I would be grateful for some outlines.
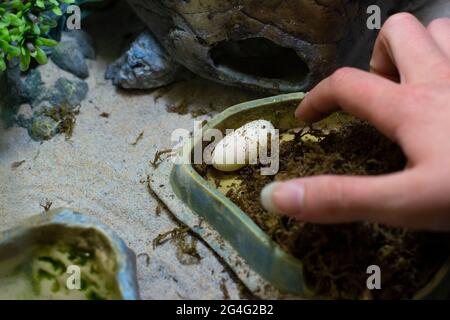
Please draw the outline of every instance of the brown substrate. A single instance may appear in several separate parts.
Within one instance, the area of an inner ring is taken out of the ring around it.
[[[295,132],[294,140],[281,143],[280,150],[280,171],[274,176],[262,176],[258,166],[247,166],[238,172],[242,179],[242,184],[228,191],[227,196],[254,220],[256,224],[286,251],[303,261],[307,280],[318,296],[342,299],[399,299],[410,298],[427,283],[449,254],[449,235],[417,232],[370,223],[358,223],[335,225],[321,225],[305,223],[267,212],[260,205],[259,195],[262,188],[268,183],[293,178],[325,174],[376,175],[399,171],[405,167],[406,161],[400,148],[381,135],[370,125],[360,122],[355,122],[326,135],[319,131],[311,129],[301,132]],[[369,275],[365,272],[370,265],[378,265],[381,269],[381,290],[368,290],[366,284]],[[204,165],[196,167],[199,173],[204,175],[206,170],[216,170]],[[314,135],[319,141],[313,142],[301,138],[306,134]]]

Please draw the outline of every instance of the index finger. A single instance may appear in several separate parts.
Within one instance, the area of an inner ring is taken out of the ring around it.
[[[407,83],[422,83],[438,81],[442,78],[440,67],[447,64],[447,59],[431,35],[418,19],[411,14],[407,13],[399,13],[390,17],[383,26],[376,40],[370,65],[372,72],[390,79],[400,80]],[[396,79],[398,74],[400,75],[400,79]],[[434,68],[434,72],[429,71]]]
[[[334,112],[341,109],[361,119],[369,121],[383,133],[395,141],[395,131],[397,124],[396,118],[401,104],[395,102],[401,100],[400,86],[395,83],[380,76],[356,69],[350,68],[343,68],[338,70],[331,76],[321,82],[309,93],[306,96],[295,112],[296,117],[307,122],[314,122],[322,119]]]

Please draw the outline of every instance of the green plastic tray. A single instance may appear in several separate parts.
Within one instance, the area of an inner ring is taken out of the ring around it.
[[[252,221],[250,217],[222,193],[200,176],[190,164],[178,164],[173,167],[171,174],[171,185],[176,195],[196,213],[204,219],[221,234],[246,261],[250,267],[280,291],[304,298],[313,297],[315,293],[306,284],[304,279],[302,262],[298,259],[284,251],[262,230]],[[295,128],[300,126],[299,121],[293,117],[294,111],[305,95],[301,93],[294,93],[252,101],[234,106],[229,108],[205,125],[204,129],[215,128],[220,130],[229,129],[235,129],[250,121],[261,119],[271,121],[276,128],[281,129]],[[450,282],[449,271],[450,259],[448,259],[427,286],[415,295],[414,299],[435,298],[448,298],[450,290]],[[195,145],[202,142],[200,137],[194,137],[192,141],[184,147],[183,154],[186,158],[184,163],[188,163]],[[333,126],[336,122],[336,116],[321,121],[321,126]]]

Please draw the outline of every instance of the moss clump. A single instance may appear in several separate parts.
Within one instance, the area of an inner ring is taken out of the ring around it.
[[[406,164],[406,160],[400,148],[380,134],[371,126],[363,122],[355,121],[329,133],[310,128],[302,131],[288,132],[294,135],[294,139],[280,144],[280,171],[274,176],[261,176],[259,166],[247,166],[239,171],[241,184],[232,186],[226,195],[245,212],[284,250],[292,254],[303,262],[306,280],[317,296],[338,299],[397,299],[410,298],[427,283],[448,256],[449,242],[449,235],[415,232],[400,228],[389,227],[374,223],[356,223],[336,225],[320,225],[303,222],[267,212],[261,207],[259,196],[263,187],[273,181],[280,181],[294,178],[326,174],[351,175],[378,175],[402,170]],[[369,291],[366,286],[367,275],[366,270],[369,265],[378,265],[381,269],[382,289]],[[203,165],[197,168],[201,175],[212,169],[215,176],[225,174],[216,172],[214,168]]]
[[[76,119],[75,115],[78,113],[78,109],[73,109],[65,104],[57,108],[53,108],[48,110],[44,112],[44,115],[50,118],[55,121],[58,125],[57,126],[57,133],[64,133],[67,139],[70,139],[72,136],[74,128],[76,123]]]
[[[59,133],[64,133],[67,139],[71,139],[76,122],[76,115],[79,111],[76,109],[72,109],[65,104],[58,107],[53,107],[46,109],[40,114],[33,118],[29,131],[32,138],[39,140],[47,140]]]
[[[44,115],[40,115],[34,118],[29,131],[32,138],[39,140],[47,140],[51,138],[58,133],[59,123],[50,117]]]
[[[100,253],[72,244],[67,244],[60,242],[50,245],[44,245],[36,248],[26,265],[31,271],[33,290],[35,295],[42,298],[61,299],[87,299],[92,300],[117,299],[120,295],[113,275],[101,271],[104,266],[105,260]],[[78,266],[80,269],[80,289],[71,289],[67,286],[69,266]]]

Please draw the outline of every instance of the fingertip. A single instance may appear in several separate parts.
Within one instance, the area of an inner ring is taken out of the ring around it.
[[[294,114],[295,118],[301,122],[304,122],[305,126],[313,123],[327,116],[327,114],[324,114],[316,110],[311,104],[311,98],[308,97],[311,95],[307,95],[299,104]]]
[[[291,181],[287,182],[281,183],[276,182],[268,185],[261,191],[261,205],[268,211],[274,213],[283,214],[299,218],[302,212],[305,192],[303,184]]]
[[[273,203],[272,196],[274,188],[280,183],[274,182],[267,185],[261,190],[260,197],[261,204],[263,208],[269,212],[274,213],[280,213]]]
[[[397,26],[401,27],[406,25],[407,24],[418,24],[422,25],[420,21],[411,13],[407,12],[402,12],[391,15],[388,18],[384,24],[384,28],[393,26],[397,27]]]
[[[309,122],[308,115],[306,111],[305,113],[306,107],[305,109],[306,104],[304,99],[298,106],[296,110],[295,111],[294,115],[297,120],[305,122]]]

